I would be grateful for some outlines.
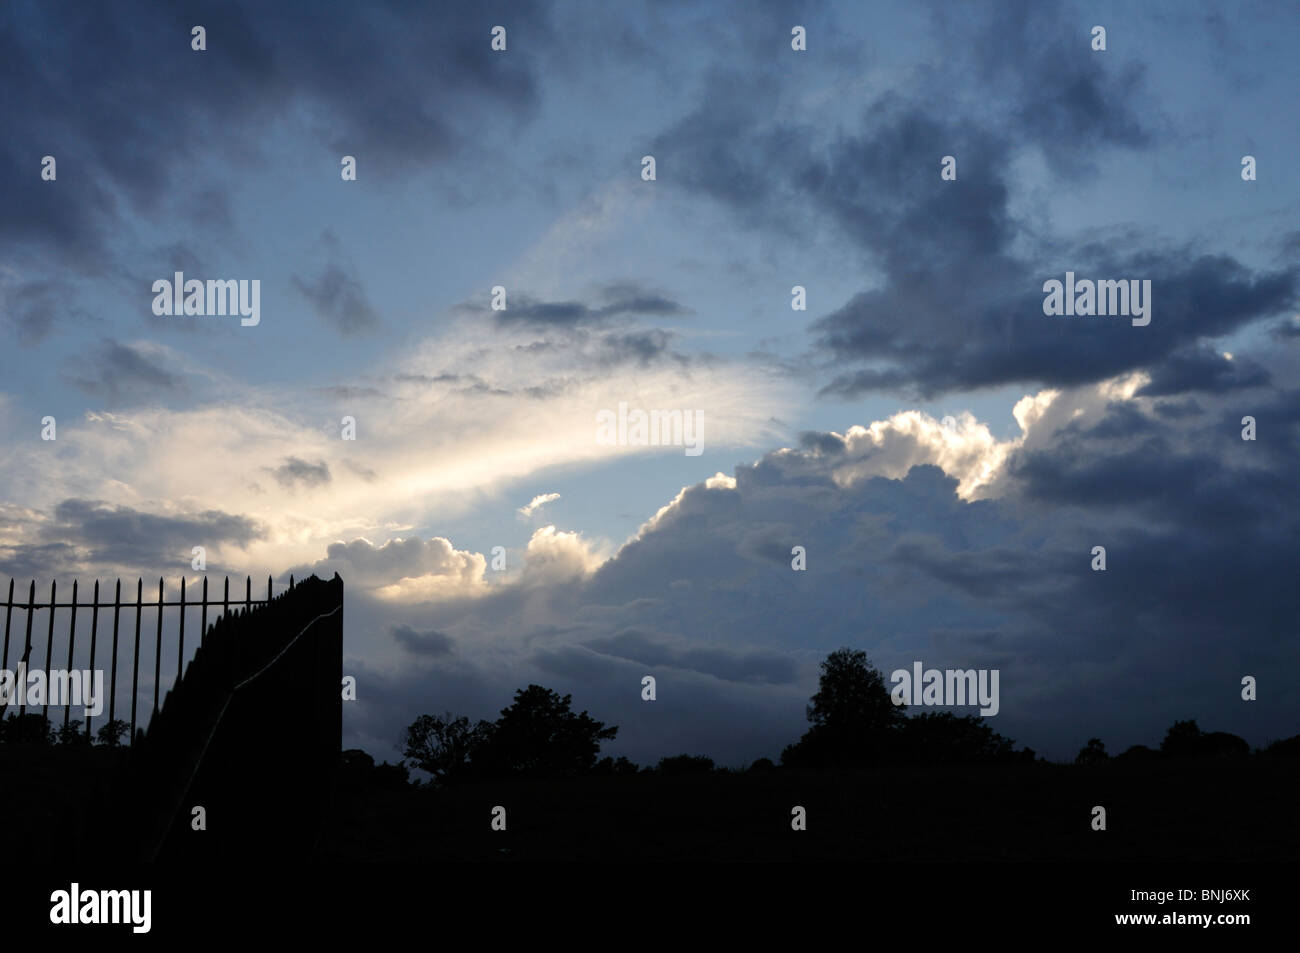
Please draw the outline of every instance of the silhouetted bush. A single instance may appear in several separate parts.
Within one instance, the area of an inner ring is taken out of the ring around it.
[[[905,719],[899,727],[893,752],[893,760],[914,763],[960,763],[1008,760],[1015,756],[1012,742],[991,729],[985,721],[973,715],[957,716],[949,712],[931,712],[912,716]]]
[[[636,775],[639,770],[638,766],[622,755],[616,760],[606,756],[598,761],[592,770],[593,774],[605,776],[614,775]]]
[[[49,745],[54,743],[54,736],[43,714],[27,713],[6,718],[0,718],[0,741],[9,744],[27,744]]]
[[[1147,761],[1158,760],[1161,756],[1161,752],[1144,745],[1139,744],[1131,746],[1123,752],[1116,756],[1116,760],[1133,761]]]
[[[658,763],[657,768],[658,772],[665,775],[688,775],[707,774],[713,771],[715,767],[713,760],[709,757],[680,754],[680,755],[662,758]]]
[[[1177,722],[1169,729],[1161,746],[1161,752],[1170,757],[1235,757],[1248,755],[1250,751],[1249,743],[1238,736],[1225,732],[1202,733],[1194,720]]]
[[[354,790],[370,789],[391,790],[404,788],[410,784],[409,771],[404,763],[391,764],[384,762],[377,765],[369,754],[359,749],[346,749],[340,756],[339,784],[344,788]]]
[[[1300,734],[1289,738],[1274,741],[1265,748],[1262,753],[1272,757],[1285,757],[1300,758]]]
[[[409,771],[406,765],[400,762],[393,764],[383,762],[375,766],[372,775],[372,782],[374,787],[384,790],[397,790],[407,787],[410,783]]]

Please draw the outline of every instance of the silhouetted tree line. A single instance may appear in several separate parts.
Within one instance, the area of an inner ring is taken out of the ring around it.
[[[83,721],[79,719],[70,719],[66,725],[49,720],[42,713],[25,713],[8,717],[0,717],[0,744],[52,746],[90,746],[92,742],[87,736]],[[95,733],[95,744],[107,747],[118,747],[124,744],[131,727],[125,720],[115,719],[105,722]]]
[[[516,692],[514,701],[495,722],[471,722],[467,717],[422,715],[403,731],[400,745],[407,761],[398,766],[377,766],[363,752],[345,752],[361,771],[367,761],[381,783],[406,784],[408,764],[429,773],[437,783],[522,776],[627,775],[652,772],[665,775],[695,775],[726,771],[706,756],[685,754],[662,758],[655,767],[639,767],[624,757],[597,759],[601,742],[614,738],[618,729],[571,710],[571,699],[534,684]],[[864,651],[841,647],[822,661],[818,690],[805,711],[810,727],[800,740],[782,750],[780,767],[800,769],[857,769],[879,764],[1010,763],[1039,761],[1032,748],[1018,748],[975,715],[958,716],[948,712],[905,714],[906,705],[894,705],[882,674],[871,665]],[[1149,759],[1244,756],[1252,752],[1245,739],[1225,732],[1201,732],[1195,721],[1177,721],[1157,750],[1136,744],[1112,760],[1100,739],[1090,739],[1074,760],[1081,765]],[[1299,735],[1270,744],[1261,754],[1300,757]],[[747,768],[752,774],[775,770],[779,766],[762,757]]]
[[[1104,743],[1099,738],[1091,738],[1076,756],[1075,763],[1083,765],[1099,764],[1111,761],[1144,761],[1171,758],[1205,758],[1240,757],[1252,754],[1249,744],[1242,737],[1226,732],[1202,732],[1195,720],[1175,722],[1168,731],[1158,750],[1144,745],[1134,745],[1112,758],[1106,751]],[[1276,741],[1254,753],[1272,756],[1300,757],[1300,734],[1289,738]]]

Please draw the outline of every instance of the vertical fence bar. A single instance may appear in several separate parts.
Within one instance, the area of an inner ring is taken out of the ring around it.
[[[121,582],[120,577],[116,583],[113,623],[112,661],[111,665],[109,718],[110,726],[115,719],[116,672],[118,657],[118,635],[120,606]],[[111,743],[116,743],[117,734],[113,734]]]
[[[96,580],[94,586],[94,599],[92,611],[92,629],[91,638],[89,672],[93,681],[94,676],[97,641],[97,623],[99,604],[99,581]],[[87,709],[86,716],[86,739],[89,744],[91,737],[91,723],[93,717]],[[83,684],[83,700],[88,700],[87,689]],[[98,703],[102,708],[102,697]]]
[[[31,648],[31,638],[34,608],[35,582],[33,579],[30,587],[27,608],[26,628],[24,652],[19,664],[24,667],[29,660]],[[23,684],[18,685],[21,700],[19,713],[21,718],[25,713],[27,692],[26,694],[25,671],[22,677]]]
[[[292,574],[291,574],[289,582],[289,590],[292,591],[294,587],[294,578]]]
[[[67,669],[67,677],[69,681],[64,681],[64,687],[68,695],[65,706],[64,728],[66,732],[69,723],[71,703],[70,680],[73,667],[73,655],[75,643],[75,632],[77,612],[78,581],[74,579],[73,585],[69,645]],[[47,682],[47,690],[52,694],[53,685]],[[52,682],[47,666],[47,678]],[[52,605],[51,610],[51,620],[54,610]]]
[[[203,579],[202,592],[202,608],[200,634],[201,647],[204,642],[206,637],[208,602],[208,579],[206,574]]]
[[[49,623],[47,635],[47,652],[45,666],[47,677],[51,664],[52,642],[55,618],[56,588],[56,580],[52,580],[51,586],[50,611]],[[44,711],[45,722],[49,723],[49,698],[48,693],[45,700]]]
[[[246,577],[246,595],[245,612],[246,614],[251,611],[251,574]]]
[[[163,578],[160,576],[157,618],[157,629],[155,663],[154,695],[153,714],[157,715],[159,696],[163,614],[164,588]]]
[[[178,684],[183,673],[184,653],[184,634],[186,599],[186,581],[183,575],[181,579],[180,614],[178,652],[178,661],[177,682]]]
[[[226,575],[224,585],[223,608],[222,617],[223,619],[229,614],[229,577]]]
[[[6,617],[3,662],[2,668],[8,670],[8,661],[10,642],[10,631],[15,581],[11,576],[6,607]]]
[[[272,598],[272,578],[271,574],[268,574],[267,602],[268,607]]]
[[[138,678],[142,605],[142,578],[138,577],[134,645],[131,705],[130,746],[134,745],[136,733],[136,725],[138,702]]]

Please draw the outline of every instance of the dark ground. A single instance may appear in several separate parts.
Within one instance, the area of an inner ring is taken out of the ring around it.
[[[1232,759],[1168,760],[1083,766],[1040,763],[894,767],[876,772],[838,774],[795,773],[787,770],[668,777],[651,774],[467,784],[442,790],[375,786],[355,777],[340,786],[319,853],[328,861],[708,860],[728,861],[850,860],[877,861],[1300,861],[1300,824],[1296,821],[1300,768],[1297,759],[1252,756]],[[507,831],[491,831],[491,809],[498,804],[507,809]],[[797,804],[807,809],[807,831],[791,830],[791,808]],[[1093,805],[1107,808],[1107,831],[1091,830]]]
[[[324,862],[585,860],[848,861],[1299,861],[1300,759],[1255,755],[1239,758],[1108,762],[1091,766],[1032,763],[902,766],[867,772],[828,774],[782,770],[667,776],[654,773],[469,783],[440,790],[398,784],[376,771],[342,772],[316,852]],[[121,752],[97,748],[0,746],[0,807],[7,853],[37,864],[78,855],[92,825],[111,821],[95,816]],[[507,831],[491,831],[491,809],[498,804],[507,810]],[[798,804],[807,811],[807,831],[791,831],[791,809]],[[1107,808],[1107,831],[1091,830],[1093,805]],[[222,838],[218,822],[206,834]]]

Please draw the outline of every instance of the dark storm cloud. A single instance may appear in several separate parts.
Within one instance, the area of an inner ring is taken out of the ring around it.
[[[456,306],[459,311],[474,314],[491,314],[496,321],[504,325],[520,324],[541,328],[565,328],[588,324],[603,324],[614,318],[642,316],[656,317],[685,316],[692,312],[665,295],[647,289],[633,282],[609,283],[601,288],[599,299],[590,303],[578,300],[560,301],[544,301],[522,293],[508,295],[506,310],[493,311],[482,303],[466,302]]]
[[[15,580],[27,579],[34,580],[59,575],[66,572],[78,562],[77,547],[69,543],[57,543],[0,545],[0,577],[8,577]],[[16,588],[16,593],[22,591]]]
[[[38,343],[48,335],[59,319],[67,316],[68,303],[72,294],[71,286],[66,282],[58,280],[35,280],[21,283],[11,290],[7,290],[0,301],[0,307],[5,321],[16,335],[20,344],[27,346]]]
[[[1245,357],[1228,359],[1221,353],[1202,347],[1194,347],[1174,353],[1151,369],[1151,381],[1137,391],[1140,396],[1166,396],[1198,391],[1218,392],[1256,387],[1267,384],[1270,378],[1266,369],[1253,360]]]
[[[1300,317],[1290,319],[1279,322],[1269,330],[1271,334],[1276,340],[1286,341],[1300,338]]]
[[[1110,508],[1140,512],[1154,521],[1239,535],[1250,528],[1278,527],[1289,522],[1288,511],[1293,508],[1293,477],[1284,469],[1247,465],[1248,443],[1241,440],[1239,421],[1211,431],[1199,430],[1200,440],[1186,445],[1170,437],[1154,419],[1143,433],[1134,428],[1119,439],[1102,428],[1076,434],[1047,449],[1018,452],[1008,462],[1008,472],[1028,497],[1060,506],[1076,506],[1098,511]],[[1300,467],[1300,455],[1291,450],[1291,463]]]
[[[107,406],[117,406],[154,400],[168,395],[183,394],[187,389],[182,378],[168,370],[160,359],[133,345],[127,345],[111,339],[105,339],[87,356],[70,359],[64,376],[83,392],[103,398]]]
[[[454,648],[454,641],[448,636],[436,630],[418,631],[409,625],[397,624],[389,627],[389,632],[392,638],[413,654],[432,657],[440,657],[450,654]]]
[[[281,485],[290,488],[299,485],[314,487],[328,484],[331,480],[331,474],[327,463],[323,460],[312,463],[292,456],[285,459],[283,464],[271,471]]]
[[[814,325],[819,345],[839,360],[856,359],[885,365],[838,374],[824,391],[847,396],[871,389],[911,389],[926,397],[973,388],[1029,381],[1058,386],[1088,383],[1154,365],[1152,393],[1171,394],[1190,389],[1247,386],[1263,379],[1259,369],[1218,368],[1210,379],[1200,383],[1187,373],[1199,340],[1228,334],[1294,304],[1300,269],[1256,274],[1226,256],[1204,256],[1188,261],[1174,254],[1136,253],[1095,266],[1085,254],[1072,255],[1063,265],[1042,265],[1035,269],[1007,263],[997,284],[954,281],[950,273],[929,271],[898,276],[883,289],[862,293]],[[1135,276],[1152,280],[1152,318],[1149,327],[1133,327],[1126,317],[1048,317],[1042,313],[1042,282],[1054,277],[1060,280],[1068,268],[1082,277]]]
[[[329,263],[315,281],[305,281],[297,276],[293,276],[294,285],[312,305],[317,315],[323,322],[343,335],[350,335],[371,330],[379,324],[379,317],[370,304],[359,280],[345,271],[343,267],[335,263]]]
[[[212,546],[222,543],[231,543],[243,547],[262,536],[262,529],[252,519],[216,510],[209,510],[181,516],[159,515],[101,501],[66,499],[55,507],[52,521],[45,529],[46,535],[83,546],[89,550],[88,559],[93,562],[102,561],[128,565],[158,565],[173,564],[182,556],[188,561],[193,546]]]
[[[1148,117],[1157,114],[1157,104],[1144,85],[1145,67],[1139,62],[1115,58],[1100,59],[1091,48],[1091,20],[1086,24],[1069,8],[1051,7],[1025,0],[977,4],[958,13],[958,19],[972,11],[975,29],[950,44],[949,51],[961,59],[960,66],[970,66],[992,95],[1006,100],[1019,133],[1039,146],[1060,171],[1077,172],[1098,146],[1143,147],[1151,142],[1153,131]],[[937,2],[934,6],[935,21],[947,20],[952,8]],[[947,26],[951,38],[962,32]]]
[[[789,656],[781,653],[761,651],[748,651],[677,644],[672,640],[654,636],[634,629],[626,629],[606,638],[589,640],[583,644],[591,650],[607,655],[630,660],[650,666],[692,670],[728,681],[788,684],[796,678],[799,668]]]
[[[483,118],[506,114],[516,123],[530,117],[539,100],[537,69],[527,57],[495,55],[489,48],[489,22],[472,2],[426,4],[337,2],[265,4],[244,0],[193,3],[181,8],[161,0],[130,0],[110,5],[3,4],[0,8],[0,82],[7,91],[6,134],[0,145],[0,176],[7,184],[6,213],[0,220],[0,245],[36,246],[92,271],[104,271],[108,236],[125,210],[154,217],[183,183],[191,197],[183,211],[209,228],[229,225],[228,201],[219,187],[192,179],[215,141],[231,161],[259,153],[267,124],[288,117],[327,115],[330,123],[318,131],[322,147],[337,155],[362,153],[368,167],[394,173],[479,147]],[[511,6],[511,35],[544,41],[550,29],[538,4],[527,2]],[[57,182],[40,180],[40,157],[47,151],[59,162]],[[192,51],[190,30],[197,23],[207,30],[207,50]],[[372,60],[382,50],[384,69],[346,68]]]
[[[710,77],[699,108],[656,137],[651,150],[674,174],[665,181],[720,201],[748,225],[776,230],[793,239],[833,224],[884,278],[812,325],[815,348],[830,377],[822,393],[845,397],[882,390],[930,399],[950,392],[1016,383],[1063,385],[1091,382],[1187,353],[1203,339],[1229,333],[1295,305],[1300,266],[1255,273],[1230,257],[1193,249],[1151,250],[1137,234],[1099,246],[1063,236],[1029,236],[1037,252],[1022,251],[1026,228],[1011,212],[1013,159],[1027,151],[1045,154],[1058,181],[1086,180],[1106,150],[1150,148],[1159,116],[1139,66],[1093,54],[1077,21],[1056,8],[1019,4],[937,9],[936,27],[951,58],[917,94],[886,93],[863,109],[858,122],[830,139],[797,121],[772,121],[762,108],[765,79],[721,71]],[[1154,297],[1152,325],[1136,329],[1122,318],[1053,319],[1042,314],[1043,282],[1069,270],[1084,278],[1150,278]],[[948,107],[939,91],[972,77],[987,91],[987,115],[968,117]],[[1182,357],[1157,370],[1153,389],[1174,394],[1195,384]],[[1245,371],[1217,371],[1208,386],[1246,386],[1259,378]],[[957,157],[957,181],[940,181],[939,157]]]

